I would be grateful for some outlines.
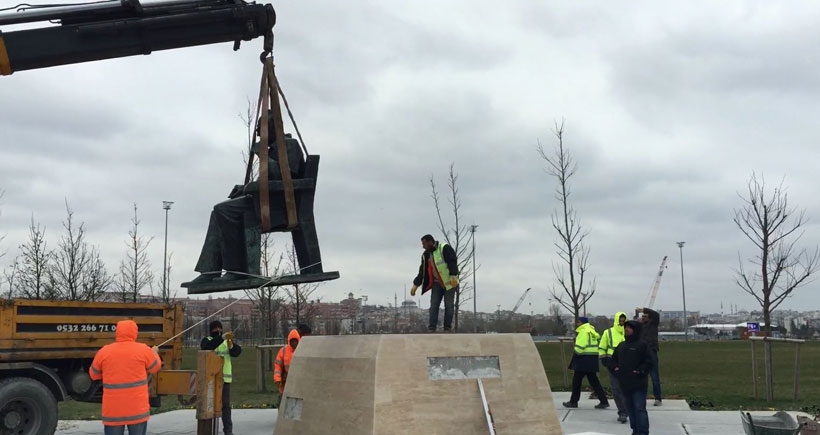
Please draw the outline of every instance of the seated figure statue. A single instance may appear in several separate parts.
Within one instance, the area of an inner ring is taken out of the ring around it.
[[[226,282],[250,278],[246,274],[259,268],[250,266],[248,261],[259,258],[259,252],[247,252],[250,250],[259,251],[259,243],[248,243],[246,236],[246,227],[260,225],[260,210],[258,178],[245,185],[236,185],[228,196],[228,200],[215,205],[211,214],[207,232],[200,256],[194,270],[200,273],[198,277],[182,286],[196,286],[211,282]],[[270,203],[271,231],[289,231],[283,191],[270,189]],[[286,148],[292,179],[297,180],[303,176],[306,162],[299,142],[286,133]],[[278,151],[271,117],[269,124],[268,175],[269,182],[283,180],[277,159]],[[255,156],[259,158],[259,126],[257,122],[257,136],[251,150]],[[311,197],[309,215],[308,226],[312,227],[312,195]],[[318,256],[318,239],[314,245]],[[303,250],[300,246],[296,246],[297,251]],[[227,272],[221,276],[223,269]],[[312,233],[315,239],[315,228]]]

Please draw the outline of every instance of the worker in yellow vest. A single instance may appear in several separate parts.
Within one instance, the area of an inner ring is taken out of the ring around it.
[[[588,317],[579,317],[576,321],[576,336],[573,356],[569,366],[574,371],[570,401],[562,403],[565,408],[577,408],[581,393],[582,380],[585,376],[600,401],[594,408],[599,409],[605,409],[609,407],[608,400],[597,376],[599,370],[598,357],[598,347],[600,336],[592,325],[588,323]]]
[[[619,344],[625,340],[624,324],[627,322],[627,316],[625,312],[619,312],[614,315],[613,326],[607,329],[602,332],[598,348],[599,357],[602,365],[607,368],[609,375],[609,380],[611,389],[617,408],[618,416],[617,420],[622,423],[626,423],[628,418],[628,412],[624,400],[624,396],[612,364],[612,355]]]
[[[444,332],[451,331],[454,312],[455,296],[459,290],[458,269],[458,261],[454,249],[447,244],[436,241],[431,234],[423,235],[421,240],[424,251],[421,258],[421,264],[417,275],[413,281],[413,286],[411,290],[411,296],[415,296],[418,287],[422,285],[422,295],[431,289],[431,303],[429,311],[429,321],[428,328],[429,332],[435,332],[437,328],[439,308],[443,299],[445,305],[444,322]]]
[[[201,350],[211,350],[224,359],[223,368],[222,410],[223,435],[233,435],[232,428],[233,428],[231,414],[230,391],[230,387],[232,383],[232,364],[231,359],[240,355],[242,350],[240,345],[233,342],[234,335],[231,331],[222,335],[222,325],[220,321],[216,320],[210,323],[209,328],[211,334],[203,338],[201,344]]]

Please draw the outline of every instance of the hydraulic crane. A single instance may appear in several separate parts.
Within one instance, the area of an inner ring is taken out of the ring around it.
[[[511,316],[515,314],[515,313],[523,302],[528,293],[531,289],[532,288],[527,288],[517,302],[512,310],[510,314]]]
[[[272,29],[277,18],[271,4],[264,5],[235,0],[186,0],[142,5],[139,0],[121,0],[59,6],[39,6],[19,5],[14,13],[0,13],[0,26],[48,21],[59,22],[59,26],[36,28],[0,33],[0,75],[8,75],[19,71],[138,55],[147,55],[155,51],[234,41],[234,50],[239,50],[240,40],[249,41],[264,35],[266,54],[272,49],[273,39]]]
[[[668,257],[664,256],[658,272],[654,283],[650,291],[648,298],[647,304],[645,306],[649,308],[653,308],[653,307],[662,278],[663,272],[665,270]]]
[[[14,72],[152,53],[158,51],[233,41],[235,52],[242,42],[264,37],[260,59],[264,67],[257,117],[258,143],[267,143],[249,156],[244,184],[230,199],[245,203],[249,197],[256,211],[244,211],[240,230],[245,232],[246,246],[232,246],[224,252],[207,252],[211,256],[225,255],[246,260],[221,277],[222,270],[207,270],[203,280],[183,283],[190,295],[253,288],[266,283],[275,286],[339,279],[339,273],[323,271],[313,210],[320,156],[308,153],[275,75],[273,61],[273,29],[277,17],[272,5],[234,0],[173,0],[143,4],[138,0],[106,0],[88,3],[33,6],[26,4],[0,10],[0,27],[49,21],[60,25],[0,32],[0,75],[10,75]],[[268,232],[290,232],[300,267],[293,275],[282,276],[272,283],[259,273],[260,235]],[[286,140],[279,96],[281,97],[300,140]],[[278,151],[278,179],[273,168],[268,169],[268,152]],[[258,153],[258,179],[252,180],[253,162]],[[278,223],[279,215],[287,216],[284,224]]]

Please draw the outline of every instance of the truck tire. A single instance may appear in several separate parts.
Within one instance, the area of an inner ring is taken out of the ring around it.
[[[22,377],[16,377],[0,381],[0,435],[52,435],[56,432],[57,422],[57,402],[50,390],[43,384],[34,379]]]

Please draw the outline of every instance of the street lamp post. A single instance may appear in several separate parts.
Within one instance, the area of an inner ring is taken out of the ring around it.
[[[681,241],[676,243],[680,250],[681,277],[682,294],[683,302],[683,320],[684,336],[686,341],[688,341],[688,320],[686,307],[685,288],[684,278],[683,259],[683,252],[682,250],[685,242]]]
[[[366,304],[368,297],[365,295],[361,296],[363,302],[362,304],[362,308],[363,322],[362,320],[363,326],[363,333],[366,334]]]
[[[472,260],[473,272],[472,276],[473,280],[473,287],[474,315],[473,319],[474,327],[474,333],[477,333],[477,327],[478,323],[477,314],[477,306],[476,297],[477,293],[476,288],[476,274],[475,251],[475,232],[478,226],[474,224],[470,228],[471,235],[472,241]]]
[[[164,247],[164,256],[163,279],[163,297],[167,297],[169,294],[168,288],[169,286],[167,280],[168,279],[167,272],[167,257],[168,223],[168,217],[171,206],[174,202],[170,201],[162,201],[163,207],[165,211],[165,224]]]

